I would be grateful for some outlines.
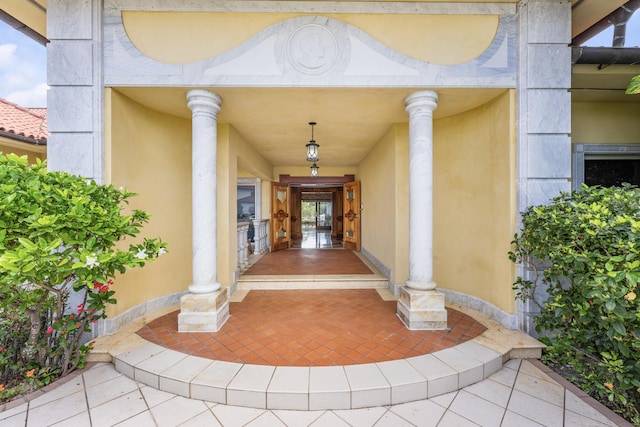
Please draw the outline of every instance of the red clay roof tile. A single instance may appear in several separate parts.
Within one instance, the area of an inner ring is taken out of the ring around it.
[[[5,99],[0,98],[0,136],[11,138],[16,140],[34,144],[44,145],[49,135],[47,128],[47,112],[46,108],[24,108],[10,102]]]

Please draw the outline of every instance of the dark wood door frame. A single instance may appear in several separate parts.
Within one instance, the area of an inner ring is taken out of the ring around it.
[[[295,185],[300,185],[311,184],[327,186],[341,186],[349,182],[355,181],[355,175],[345,175],[341,177],[337,176],[331,177],[317,177],[313,178],[309,176],[299,176],[293,177],[287,174],[281,174],[278,181],[284,184]]]

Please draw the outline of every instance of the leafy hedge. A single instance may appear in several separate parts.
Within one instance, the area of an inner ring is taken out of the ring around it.
[[[513,251],[509,253],[510,259],[530,267],[534,273],[530,281],[520,276],[514,284],[518,298],[532,301],[540,307],[540,315],[535,318],[536,330],[544,335],[542,339],[548,346],[545,357],[551,362],[571,365],[577,374],[575,378],[584,391],[605,400],[615,411],[636,424],[640,424],[640,314],[638,310],[638,284],[640,280],[640,189],[628,185],[620,188],[583,187],[577,192],[562,194],[554,199],[550,205],[530,207],[522,216],[523,227],[512,243]],[[544,286],[549,298],[545,301],[539,301],[536,287]]]
[[[28,165],[26,157],[0,154],[0,400],[28,390],[24,385],[44,385],[54,377],[65,375],[83,364],[90,345],[84,338],[92,323],[106,317],[106,305],[116,303],[112,286],[114,276],[130,268],[142,266],[166,252],[166,244],[157,239],[144,239],[139,243],[125,247],[121,241],[139,234],[141,228],[150,218],[147,213],[136,209],[130,214],[123,214],[124,205],[134,193],[63,172],[47,172],[45,162]],[[70,306],[71,297],[75,302]]]

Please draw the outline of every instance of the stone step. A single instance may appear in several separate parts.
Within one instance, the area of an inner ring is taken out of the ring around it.
[[[468,341],[457,346],[425,355],[404,359],[359,365],[307,367],[273,366],[245,364],[213,360],[189,355],[149,343],[113,357],[116,370],[132,379],[157,389],[190,398],[229,405],[266,409],[301,410],[325,410],[352,409],[391,405],[425,399],[455,391],[485,379],[501,369],[504,355],[473,341]]]
[[[214,360],[189,355],[148,342],[135,333],[144,324],[175,309],[167,308],[133,322],[115,334],[97,338],[88,360],[114,363],[116,370],[133,379],[158,389],[190,398],[231,405],[265,409],[309,410],[350,409],[389,405],[420,400],[451,392],[483,380],[499,370],[511,359],[540,358],[544,344],[519,331],[507,329],[496,322],[472,310],[456,305],[455,309],[462,311],[484,324],[488,329],[482,334],[471,340],[444,350],[409,358],[358,365],[305,367],[255,365]],[[377,292],[393,299],[389,292],[383,289]]]
[[[254,275],[240,276],[238,283],[238,290],[273,290],[296,289],[374,289],[387,288],[388,284],[388,279],[382,275],[374,274],[372,275],[263,275]]]

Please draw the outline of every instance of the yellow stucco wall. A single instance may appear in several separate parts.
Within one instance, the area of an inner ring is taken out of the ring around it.
[[[515,228],[515,189],[513,185],[515,174],[515,105],[514,91],[506,91],[503,95],[479,108],[434,122],[434,278],[440,287],[478,297],[508,312],[515,312],[515,305],[511,288],[515,273],[513,264],[506,258]],[[362,246],[392,271],[392,283],[403,284],[408,278],[408,124],[397,124],[390,129],[359,166],[358,179],[362,181],[362,199],[364,206],[362,217]]]
[[[391,283],[399,284],[404,282],[408,275],[407,248],[408,230],[408,170],[408,127],[405,123],[392,126],[360,164],[357,179],[361,181],[361,200],[364,208],[361,215],[362,247],[391,270]]]
[[[235,273],[237,269],[237,204],[237,180],[240,170],[242,174],[249,173],[256,177],[263,179],[262,189],[261,212],[262,218],[268,218],[269,207],[268,203],[270,198],[270,189],[266,191],[265,186],[270,186],[269,178],[273,172],[273,166],[261,155],[229,124],[218,123],[218,139],[217,154],[218,161],[217,178],[217,193],[218,215],[217,228],[218,250],[218,281],[224,286],[229,286],[235,282]]]
[[[264,13],[258,12],[228,13],[124,11],[122,15],[125,30],[133,44],[148,57],[167,63],[185,63],[199,61],[222,53],[246,41],[260,31],[279,22],[292,18],[310,14],[290,13]],[[499,20],[498,15],[467,15],[463,14],[441,15],[411,14],[361,14],[320,14],[328,17],[354,25],[389,47],[414,58],[435,64],[448,65],[465,63],[475,58],[487,49],[496,34]],[[437,43],[424,43],[423,40],[437,40]],[[207,40],[206,44],[202,45],[201,40]]]
[[[439,287],[476,296],[512,314],[515,310],[514,296],[511,286],[515,276],[514,266],[508,259],[507,255],[515,230],[515,91],[509,90],[502,95],[482,106],[462,114],[434,121],[434,278]]]
[[[29,164],[35,163],[36,159],[45,160],[46,158],[46,146],[42,145],[38,146],[27,143],[16,141],[8,138],[0,137],[0,153],[7,154],[12,153],[21,156],[27,156]]]
[[[228,286],[234,282],[234,274],[237,263],[237,225],[236,210],[237,190],[237,162],[236,147],[231,140],[239,137],[233,128],[226,124],[218,124],[217,137],[217,173],[216,177],[217,209],[217,280],[224,286]]]
[[[114,90],[106,90],[106,127],[108,178],[115,186],[124,186],[139,194],[131,200],[131,207],[149,212],[152,216],[151,222],[144,227],[143,234],[150,237],[158,236],[169,243],[169,253],[143,269],[134,269],[117,278],[115,287],[118,304],[107,313],[112,317],[151,299],[186,290],[192,278],[191,261],[191,121],[153,111],[135,102]],[[217,232],[218,246],[217,279],[224,287],[234,283],[237,261],[237,232],[236,207],[237,191],[238,163],[242,162],[255,176],[268,177],[272,176],[272,166],[243,139],[232,126],[219,122],[217,140],[217,195],[218,213]]]
[[[130,200],[130,208],[143,210],[151,214],[151,221],[144,226],[141,237],[160,237],[169,244],[169,253],[143,268],[129,270],[126,274],[116,277],[114,288],[118,304],[109,308],[108,315],[112,317],[148,300],[186,290],[191,278],[191,121],[156,112],[136,103],[114,90],[106,90],[105,128],[108,162],[111,166],[110,179],[115,187],[123,186],[139,194]]]
[[[503,95],[479,108],[434,122],[434,278],[440,287],[478,297],[508,312],[515,312],[515,306],[511,286],[515,272],[507,257],[515,227],[515,189],[512,183],[515,175],[515,104],[513,91],[506,91]],[[359,166],[358,179],[362,181],[362,199],[364,206],[362,217],[362,246],[392,271],[392,283],[403,284],[408,278],[408,137],[408,124],[393,125]]]
[[[571,137],[573,143],[595,143],[599,144],[614,143],[640,143],[640,127],[638,123],[640,116],[640,103],[584,102],[573,102],[572,107],[572,130]]]
[[[394,236],[396,248],[395,259],[395,272],[394,279],[396,284],[404,283],[409,276],[409,247],[407,243],[409,236],[409,193],[407,190],[409,187],[409,172],[408,168],[409,160],[409,129],[408,124],[395,125],[395,172],[395,197],[396,231]]]
[[[241,167],[239,167],[237,171],[237,174],[238,178],[257,178],[253,174],[246,170]]]
[[[270,194],[271,182],[273,174],[273,166],[259,153],[239,134],[234,130],[232,134],[234,143],[236,147],[237,163],[238,166],[237,171],[237,177],[252,177],[261,179],[261,193],[260,206],[256,206],[261,219],[270,218]]]

